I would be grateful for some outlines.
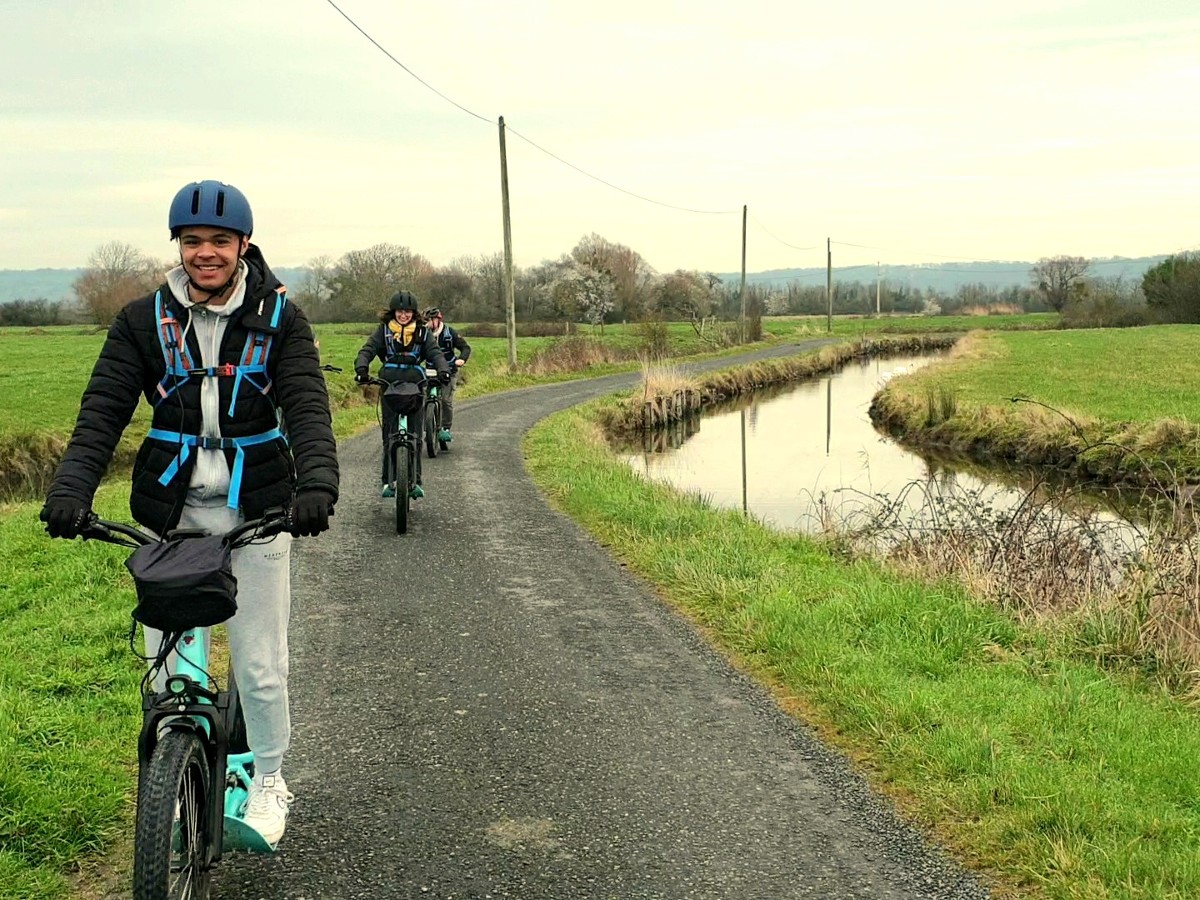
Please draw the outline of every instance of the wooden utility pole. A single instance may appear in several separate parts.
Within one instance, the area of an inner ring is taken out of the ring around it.
[[[827,301],[828,305],[827,322],[827,331],[832,332],[833,297],[832,294],[832,275],[831,252],[831,239],[827,237]]]
[[[747,237],[747,205],[743,205],[742,234],[741,271],[740,294],[740,342],[745,343],[747,338],[746,309],[746,259]]]
[[[499,133],[503,228],[503,242],[505,273],[506,316],[508,347],[508,363],[510,371],[515,370],[517,364],[515,312],[515,293],[514,289],[511,227],[504,119],[502,115],[498,121]]]

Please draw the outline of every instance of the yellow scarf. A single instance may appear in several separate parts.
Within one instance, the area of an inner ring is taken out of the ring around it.
[[[415,337],[416,325],[415,319],[405,326],[401,325],[393,319],[387,322],[388,328],[402,347],[408,347],[413,341]]]

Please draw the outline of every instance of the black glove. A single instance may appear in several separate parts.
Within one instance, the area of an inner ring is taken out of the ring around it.
[[[451,379],[451,374],[449,370],[439,373],[438,379],[441,384],[444,385],[448,385]]]
[[[73,539],[80,534],[87,522],[91,512],[90,503],[77,499],[61,497],[47,500],[40,513],[40,520],[46,523],[46,532],[53,538]]]
[[[366,384],[369,380],[369,370],[366,368],[356,368],[355,373],[355,381],[359,384]]]
[[[290,513],[291,526],[290,531],[294,537],[315,536],[329,528],[329,519],[333,512],[333,498],[327,491],[317,489],[302,491],[295,496]]]

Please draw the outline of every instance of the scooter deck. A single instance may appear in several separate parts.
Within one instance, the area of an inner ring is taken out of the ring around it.
[[[240,818],[226,814],[224,818],[223,847],[225,851],[245,851],[268,854],[273,853],[276,848],[272,845],[257,831]]]

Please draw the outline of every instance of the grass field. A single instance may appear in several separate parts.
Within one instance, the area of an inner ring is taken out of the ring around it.
[[[79,399],[104,339],[104,332],[92,326],[56,326],[47,328],[0,328],[0,345],[6,365],[0,370],[0,438],[16,435],[68,434],[78,410]],[[833,336],[849,338],[874,331],[963,331],[973,327],[1008,329],[1049,327],[1057,318],[1034,313],[1026,316],[952,317],[834,318]],[[557,375],[512,375],[507,372],[507,341],[503,338],[471,338],[473,357],[461,395],[465,399],[478,394],[561,378],[604,374],[616,368],[636,367],[636,362],[617,367],[597,367],[581,373],[561,373]],[[355,393],[352,381],[354,358],[374,325],[352,323],[315,326],[323,362],[343,368],[345,372],[328,376],[335,406]],[[763,319],[764,334],[773,341],[804,339],[827,334],[825,317],[781,317]],[[602,331],[585,326],[578,333],[595,338],[619,351],[634,353],[645,343],[639,325],[609,325]],[[698,338],[690,323],[670,323],[666,325],[672,357],[714,352],[713,347]],[[535,353],[553,342],[550,337],[522,338],[517,343],[518,365],[528,363]],[[148,428],[149,410],[143,403],[134,422]]]
[[[960,401],[978,406],[1002,404],[1012,396],[1030,397],[1055,408],[1114,421],[1147,422],[1174,417],[1200,421],[1200,326],[1179,325],[1138,328],[1065,331],[992,333],[980,339],[978,352],[920,372],[912,380],[918,385],[952,386]]]

